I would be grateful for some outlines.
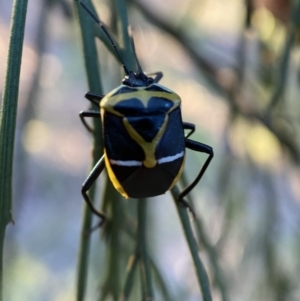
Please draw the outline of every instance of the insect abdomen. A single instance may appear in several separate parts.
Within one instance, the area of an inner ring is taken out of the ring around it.
[[[172,187],[178,179],[181,173],[184,161],[185,149],[184,133],[182,128],[182,124],[180,108],[179,107],[166,116],[166,127],[163,134],[159,140],[155,142],[155,147],[153,154],[155,162],[154,166],[149,168],[144,164],[146,156],[144,150],[128,133],[123,124],[123,118],[110,114],[105,112],[103,116],[104,128],[105,149],[107,157],[107,168],[109,171],[110,177],[116,189],[125,197],[139,198],[156,196],[164,193]]]

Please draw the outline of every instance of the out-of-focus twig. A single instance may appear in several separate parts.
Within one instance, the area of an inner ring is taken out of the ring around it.
[[[156,26],[170,35],[184,46],[185,51],[186,51],[195,63],[198,68],[205,73],[207,79],[212,86],[218,91],[222,93],[227,93],[223,86],[221,85],[217,79],[217,71],[211,64],[207,62],[195,48],[188,38],[184,30],[173,26],[169,23],[160,17],[152,11],[139,1],[135,0],[129,1],[140,10],[140,11],[145,17],[147,19]]]
[[[121,299],[123,301],[127,301],[129,298],[133,285],[134,277],[138,261],[138,254],[136,254],[131,257],[130,257],[129,261],[127,274],[125,279],[125,283],[122,296]]]
[[[66,18],[71,18],[72,14],[71,5],[65,0],[48,0],[53,2],[58,5],[59,5]]]
[[[163,300],[165,301],[169,301],[174,300],[174,297],[172,297],[170,292],[167,286],[159,269],[153,260],[150,259],[151,266],[153,271],[156,282],[160,288],[163,296]]]
[[[295,1],[294,7],[291,11],[290,21],[287,26],[286,40],[283,48],[282,55],[279,65],[277,76],[277,80],[269,105],[267,112],[271,114],[272,109],[279,103],[280,97],[281,99],[285,88],[288,71],[290,56],[291,51],[296,37],[297,32],[299,31],[300,17],[300,1]]]

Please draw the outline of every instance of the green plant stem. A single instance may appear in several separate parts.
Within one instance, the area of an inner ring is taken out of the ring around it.
[[[194,263],[195,268],[198,281],[203,297],[203,301],[212,301],[212,296],[211,298],[209,279],[203,264],[199,256],[197,243],[194,237],[189,218],[187,211],[182,205],[178,203],[179,189],[175,186],[171,191],[174,200],[177,208],[178,212],[184,231],[188,244]]]
[[[106,254],[105,262],[107,262],[107,266],[105,280],[104,284],[101,284],[102,289],[99,297],[99,301],[106,300],[108,296],[112,298],[112,300],[117,301],[119,297],[121,289],[121,277],[120,268],[123,249],[120,242],[121,234],[121,230],[124,217],[121,203],[122,203],[121,197],[120,195],[113,186],[109,179],[107,179],[104,196],[105,203],[104,201],[102,208],[105,208],[104,212],[111,212],[111,216],[107,221],[103,230],[105,236],[105,240],[108,246]],[[107,210],[109,206],[111,210]],[[101,271],[102,275],[104,273]]]
[[[203,246],[207,253],[213,273],[214,277],[214,284],[219,288],[223,301],[227,301],[229,300],[226,282],[226,279],[220,266],[218,260],[218,254],[216,249],[211,243],[203,225],[201,220],[198,215],[195,221],[195,228],[198,238],[200,242]],[[181,177],[181,182],[184,188],[188,186],[187,178],[186,177],[186,173],[183,173]],[[186,199],[193,205],[193,203],[189,194]],[[228,169],[225,168],[227,177],[228,177]],[[223,179],[223,184],[226,180],[228,179]]]
[[[223,301],[228,301],[229,299],[227,289],[227,287],[225,283],[225,278],[221,269],[218,262],[218,257],[217,252],[210,242],[202,224],[202,222],[198,217],[196,222],[195,222],[198,235],[203,245],[207,252],[211,266],[214,272],[213,274],[214,276],[214,281],[215,285],[219,288],[222,298]]]
[[[139,199],[138,202],[138,226],[137,241],[138,239],[137,253],[140,260],[141,277],[143,297],[143,300],[148,301],[153,300],[153,292],[151,274],[150,264],[147,251],[147,247],[146,236],[147,238],[146,229],[146,219],[147,199]]]
[[[126,301],[129,297],[132,290],[135,271],[136,271],[137,263],[139,262],[141,278],[142,292],[142,300],[147,301],[153,300],[153,291],[151,273],[151,264],[148,256],[147,245],[146,221],[147,203],[146,199],[137,200],[138,204],[138,214],[137,237],[137,245],[135,254],[131,260],[126,277],[122,297],[122,301]]]
[[[35,111],[36,106],[39,99],[40,91],[40,87],[39,82],[42,74],[43,54],[46,49],[47,43],[49,40],[49,19],[51,12],[51,6],[52,0],[42,0],[41,2],[40,13],[37,19],[37,32],[35,38],[34,45],[33,45],[37,55],[36,66],[32,76],[30,87],[26,96],[25,104],[18,117],[18,128],[24,129],[30,120],[36,118]],[[14,162],[18,162],[18,172],[15,178],[15,184],[18,189],[14,191],[14,203],[18,206],[23,202],[26,190],[28,186],[29,173],[28,162],[29,153],[25,149],[21,139],[16,139],[15,149],[16,149]],[[15,216],[16,220],[19,216]]]
[[[28,0],[15,0],[13,3],[13,8],[11,21],[10,37],[6,75],[2,101],[2,106],[0,116],[0,202],[0,300],[2,300],[3,257],[3,250],[6,225],[12,221],[12,188],[13,166],[14,141],[16,124],[16,120],[18,97],[20,72],[21,64],[23,42]]]
[[[89,89],[95,93],[102,94],[102,89],[100,84],[101,80],[98,65],[98,57],[94,38],[95,32],[94,22],[86,12],[76,3],[75,4],[79,19],[80,28],[82,40],[85,67],[86,71]],[[90,243],[90,237],[89,233],[91,228],[92,218],[92,214],[85,204],[81,236],[77,275],[77,284],[76,301],[83,301],[87,284],[88,262]],[[93,119],[94,137],[92,159],[92,166],[94,166],[102,155],[102,148],[101,125],[100,120],[96,118]],[[95,185],[93,185],[89,192],[90,199],[94,201],[95,195]],[[90,7],[92,7],[90,0],[84,2]]]
[[[121,280],[120,261],[121,259],[120,252],[122,252],[122,249],[120,245],[120,236],[121,234],[120,229],[122,224],[123,218],[123,214],[119,207],[120,200],[120,196],[111,183],[110,181],[109,183],[111,190],[110,196],[111,196],[112,215],[113,215],[112,231],[110,239],[110,247],[109,258],[110,266],[109,271],[110,275],[110,280],[111,293],[115,301],[117,301],[121,290]]]

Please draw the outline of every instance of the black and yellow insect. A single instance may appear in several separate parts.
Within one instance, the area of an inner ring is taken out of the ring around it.
[[[84,125],[91,131],[84,117],[93,117],[102,119],[104,144],[104,154],[93,169],[82,186],[82,194],[92,211],[104,220],[106,216],[94,207],[87,193],[91,186],[105,168],[115,188],[126,198],[142,198],[151,197],[163,194],[174,186],[182,174],[185,158],[186,148],[205,153],[209,155],[196,178],[193,182],[180,193],[179,201],[188,206],[184,198],[199,182],[213,157],[213,150],[210,146],[188,139],[195,130],[195,125],[182,121],[181,112],[181,99],[179,95],[158,83],[162,76],[162,71],[147,76],[143,71],[137,59],[138,71],[134,72],[128,69],[121,56],[111,36],[100,21],[83,2],[78,1],[99,25],[110,40],[122,64],[126,74],[121,85],[106,95],[98,95],[88,91],[84,97],[100,106],[100,111],[80,111],[80,117]],[[185,136],[184,129],[190,131]]]

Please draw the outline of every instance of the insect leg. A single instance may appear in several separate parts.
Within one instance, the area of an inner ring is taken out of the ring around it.
[[[185,137],[186,139],[190,137],[195,131],[195,125],[191,123],[185,122],[183,122],[183,128],[187,130],[191,130],[190,131]]]
[[[103,224],[106,218],[105,214],[95,208],[87,193],[88,191],[99,176],[105,167],[104,154],[92,170],[87,178],[82,185],[82,187],[81,192],[84,199],[92,212],[96,215],[101,218],[101,221],[99,225],[100,226]]]
[[[101,118],[100,117],[100,111],[81,111],[79,114],[79,116],[83,124],[86,128],[88,131],[92,133],[93,131],[93,130],[88,124],[85,119],[85,117]]]
[[[163,76],[163,72],[157,71],[159,72],[157,72],[146,74],[148,76],[155,76],[154,81],[154,83],[158,83],[161,79]]]
[[[99,106],[99,104],[102,99],[105,95],[99,95],[91,92],[87,92],[85,95],[86,100],[87,99],[96,105]]]
[[[179,201],[183,200],[183,199],[199,182],[204,174],[212,159],[214,155],[213,149],[210,146],[188,139],[185,142],[185,147],[198,152],[200,152],[205,153],[209,155],[207,159],[201,169],[199,173],[193,182],[182,191],[179,195]]]

